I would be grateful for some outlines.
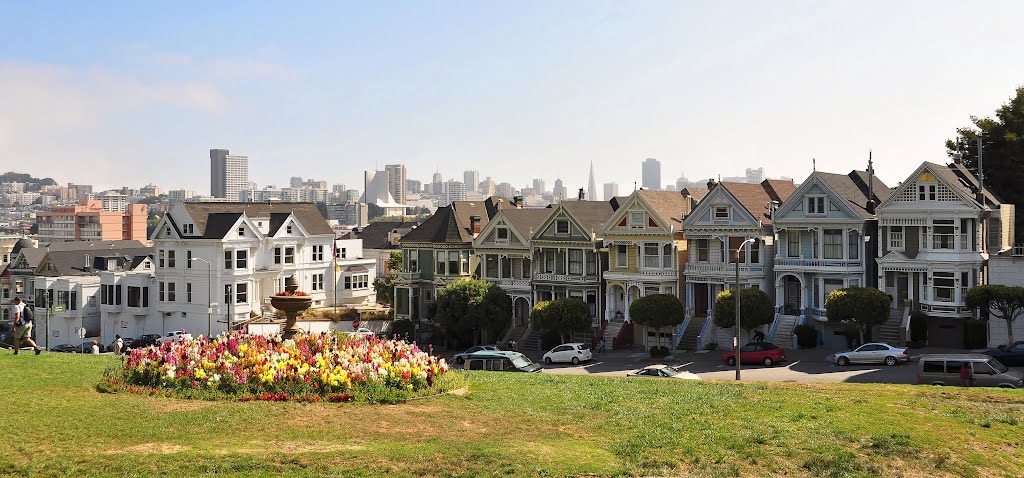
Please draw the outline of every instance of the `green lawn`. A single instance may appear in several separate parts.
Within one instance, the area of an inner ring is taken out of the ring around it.
[[[370,405],[207,402],[96,393],[95,387],[105,368],[115,364],[113,357],[54,354],[13,356],[0,350],[0,402],[6,406],[0,422],[0,476],[193,476],[204,473],[234,476],[296,475],[301,476],[536,476],[619,475],[742,476],[1024,476],[1024,392],[862,384],[745,384],[526,374],[477,373],[470,376],[470,395],[428,399],[395,406]]]

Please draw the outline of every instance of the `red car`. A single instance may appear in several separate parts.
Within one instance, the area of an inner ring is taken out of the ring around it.
[[[785,353],[783,349],[773,344],[764,342],[752,342],[743,346],[740,350],[741,362],[747,364],[761,363],[767,366],[771,366],[775,363],[785,360]],[[730,351],[722,354],[722,360],[729,365],[735,365],[736,361],[735,356],[735,352]]]

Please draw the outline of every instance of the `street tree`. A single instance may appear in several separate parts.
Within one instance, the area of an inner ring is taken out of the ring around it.
[[[562,343],[566,343],[573,332],[584,332],[592,328],[592,320],[589,307],[583,300],[574,297],[539,302],[531,311],[531,323],[534,328],[551,331],[558,334]]]
[[[860,343],[864,344],[864,333],[866,328],[882,324],[888,321],[892,297],[880,290],[874,288],[856,287],[850,287],[833,291],[827,296],[825,303],[827,319],[832,322],[845,322],[851,324],[858,329],[860,337]]]
[[[774,308],[771,300],[765,292],[756,288],[742,288],[740,294],[741,303],[740,328],[748,332],[757,327],[771,323],[774,318]],[[713,322],[717,327],[728,328],[735,327],[735,297],[731,288],[718,294],[715,305]]]
[[[474,344],[487,343],[495,338],[508,324],[511,319],[511,298],[498,286],[484,280],[466,278],[451,283],[437,292],[435,322],[446,329],[450,337],[461,343],[469,342]]]
[[[1024,287],[1001,285],[978,285],[970,288],[967,293],[966,302],[967,306],[973,308],[981,308],[983,312],[987,311],[989,315],[1006,321],[1008,337],[1008,345],[1014,343],[1013,324],[1018,315],[1024,313]]]
[[[633,322],[655,329],[657,336],[657,344],[660,348],[661,328],[677,326],[682,323],[685,317],[685,309],[678,297],[670,294],[651,294],[640,298],[632,302],[629,308],[630,317]]]

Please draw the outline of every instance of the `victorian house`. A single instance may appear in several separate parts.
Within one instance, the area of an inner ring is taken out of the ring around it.
[[[1014,205],[1004,203],[987,188],[981,188],[979,178],[958,161],[948,165],[925,162],[903,181],[877,209],[880,231],[878,270],[879,287],[894,297],[894,307],[907,311],[921,311],[929,316],[929,346],[964,347],[963,319],[974,315],[965,302],[966,291],[972,286],[987,283],[986,268],[989,255],[1011,247],[1014,233]]]
[[[712,323],[714,305],[718,294],[735,284],[735,267],[739,266],[740,286],[758,288],[770,293],[774,288],[774,274],[772,270],[773,249],[772,212],[789,198],[796,189],[792,181],[766,180],[758,184],[725,182],[708,184],[709,192],[683,220],[683,228],[689,260],[685,266],[685,297],[688,322],[698,321],[703,322],[696,340],[696,347],[702,347],[712,342],[731,348],[732,331],[719,331]]]
[[[684,191],[665,191],[639,190],[627,197],[616,200],[619,206],[603,226],[604,247],[608,249],[609,267],[605,275],[605,316],[614,325],[631,320],[629,309],[632,301],[649,294],[663,294],[680,295],[681,268],[688,259],[682,228],[682,219],[692,210],[699,198]],[[653,345],[675,343],[686,327],[686,322],[677,331],[663,330],[660,342],[654,329],[648,330],[644,327],[634,328],[634,343]],[[615,333],[618,328],[610,324],[607,334]]]
[[[786,346],[792,343],[791,337],[794,326],[798,324],[811,325],[818,330],[823,344],[827,347],[842,348],[846,346],[843,328],[827,323],[825,313],[825,298],[834,290],[854,286],[877,287],[877,275],[874,268],[876,244],[878,240],[875,206],[888,198],[890,190],[880,179],[865,171],[853,171],[847,174],[813,172],[800,186],[774,213],[774,291],[769,290],[780,314],[768,333],[767,340]]]
[[[428,309],[436,299],[437,291],[453,281],[479,275],[479,260],[473,253],[473,242],[502,206],[509,206],[508,200],[498,196],[493,196],[484,201],[454,201],[449,205],[441,207],[427,220],[403,236],[400,241],[403,258],[403,271],[398,273],[395,283],[394,302],[395,318],[418,320],[427,317]]]
[[[480,265],[480,277],[496,284],[504,290],[512,299],[514,326],[522,327],[528,325],[534,301],[532,285],[533,254],[530,240],[533,234],[551,213],[549,208],[506,208],[498,212],[481,231],[479,235],[473,242],[474,254]]]
[[[532,234],[533,294],[535,304],[542,301],[570,297],[579,298],[588,304],[595,325],[603,318],[602,291],[602,273],[607,270],[607,254],[603,247],[602,225],[613,213],[611,202],[578,200],[574,201],[563,201],[546,209],[548,214]]]

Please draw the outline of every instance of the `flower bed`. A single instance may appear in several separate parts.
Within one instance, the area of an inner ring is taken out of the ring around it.
[[[282,401],[334,402],[355,401],[394,403],[416,397],[441,393],[461,386],[461,377],[450,372],[446,361],[421,350],[415,345],[403,341],[327,334],[301,335],[290,341],[253,335],[233,334],[163,344],[159,346],[133,350],[122,358],[122,368],[109,371],[99,389],[189,398]]]

